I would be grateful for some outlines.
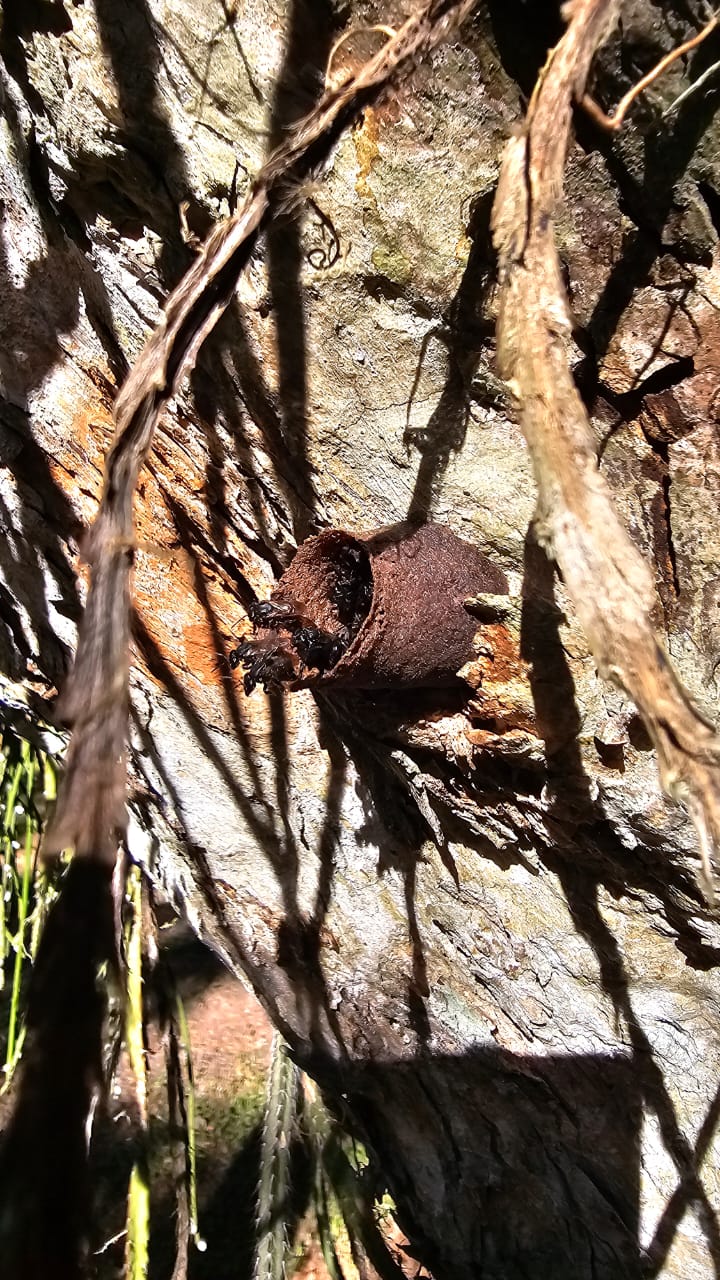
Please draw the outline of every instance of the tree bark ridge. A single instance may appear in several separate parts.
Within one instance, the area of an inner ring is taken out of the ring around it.
[[[720,1273],[716,1193],[720,927],[698,893],[693,825],[661,795],[654,748],[630,700],[600,677],[576,608],[530,528],[535,494],[527,449],[494,366],[496,292],[487,225],[502,154],[558,30],[551,7],[509,0],[477,7],[461,31],[339,138],[321,187],[252,255],[233,299],[161,418],[135,500],[130,848],[227,964],[253,985],[294,1051],[342,1100],[388,1180],[408,1232],[439,1278],[615,1280],[647,1273],[692,1280]],[[27,5],[3,31],[5,113],[0,125],[5,342],[0,344],[2,391],[0,697],[17,722],[48,714],[75,640],[82,595],[76,538],[96,515],[117,381],[161,319],[160,304],[189,266],[177,209],[200,231],[230,213],[236,173],[259,171],[281,128],[303,116],[321,88],[338,21],[336,8],[307,0],[252,0],[219,16],[212,0],[99,2],[37,11]],[[714,401],[720,367],[720,282],[711,209],[720,185],[720,140],[712,102],[697,94],[659,128],[661,112],[717,53],[714,35],[635,105],[633,129],[572,144],[554,224],[574,320],[575,371],[593,410],[601,472],[661,594],[668,652],[698,707],[716,718],[720,648],[717,512],[720,457]],[[513,595],[479,602],[486,651],[471,668],[472,698],[397,691],[246,696],[226,657],[247,631],[246,607],[269,596],[303,536],[336,527],[361,532],[406,520],[410,513],[448,526],[503,568]],[[606,106],[693,29],[689,4],[625,0],[622,28],[597,53],[592,92]],[[379,38],[358,36],[339,47],[332,67],[362,64]],[[356,0],[347,25],[376,23],[376,6]],[[397,27],[405,18],[391,0],[383,17]]]
[[[672,799],[684,801],[697,828],[706,895],[713,901],[713,860],[720,846],[720,741],[714,729],[694,707],[656,635],[654,621],[660,608],[650,571],[618,519],[607,485],[598,468],[596,445],[587,413],[570,371],[571,325],[555,239],[555,210],[561,194],[574,105],[583,99],[592,59],[618,19],[621,5],[607,0],[578,0],[566,8],[571,24],[543,69],[531,99],[524,134],[508,143],[493,213],[493,228],[502,282],[498,321],[499,363],[518,401],[538,487],[537,533],[542,543],[558,563],[601,673],[624,689],[637,705],[656,747],[661,783]]]

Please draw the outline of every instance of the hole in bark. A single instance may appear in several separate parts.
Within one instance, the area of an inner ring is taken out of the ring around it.
[[[545,62],[549,49],[556,44],[564,29],[558,0],[490,0],[489,9],[493,33],[502,64],[506,72],[519,83],[524,93],[529,95],[534,88],[539,70]]]
[[[602,764],[607,768],[623,773],[625,772],[624,750],[622,744],[610,744],[604,743],[595,737],[594,742],[598,756]]]
[[[717,235],[720,237],[720,195],[710,183],[701,180],[698,184],[698,190],[708,210],[712,223]]]
[[[347,645],[351,644],[368,615],[373,597],[373,579],[369,556],[366,550],[353,540],[340,547],[334,557],[334,581],[330,594],[337,616],[340,632],[347,634]]]
[[[329,672],[352,645],[369,613],[373,597],[373,575],[367,550],[353,539],[348,538],[331,543],[306,569],[304,599],[293,602],[296,609],[291,621],[279,622],[278,627],[289,632],[292,645],[305,667]]]
[[[349,539],[329,549],[325,562],[319,561],[315,568],[323,579],[321,586],[326,598],[320,616],[308,624],[291,630],[291,642],[305,669],[316,669],[323,673],[331,670],[352,645],[369,613],[373,597],[373,579],[368,552],[359,544]]]
[[[628,735],[631,744],[637,751],[649,751],[653,750],[653,744],[649,734],[640,716],[636,714],[631,717],[627,727]]]

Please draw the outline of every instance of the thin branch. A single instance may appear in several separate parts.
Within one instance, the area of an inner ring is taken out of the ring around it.
[[[613,131],[619,130],[630,107],[637,97],[657,79],[661,76],[670,65],[702,43],[720,23],[720,13],[715,13],[701,31],[667,54],[657,63],[655,67],[624,95],[614,112],[610,115],[606,114],[590,95],[584,94],[581,100],[581,105],[601,127]]]
[[[720,69],[720,61],[716,61],[709,66],[692,84],[673,100],[673,101],[664,111],[662,115],[663,120],[667,117],[708,82]]]
[[[92,574],[75,666],[61,699],[60,714],[75,727],[54,822],[45,842],[46,856],[72,846],[76,853],[112,862],[125,822],[131,569],[134,549],[133,498],[139,473],[149,453],[158,419],[231,299],[259,232],[290,187],[300,182],[326,160],[335,142],[359,112],[415,66],[433,47],[452,33],[474,7],[475,0],[427,0],[374,55],[342,84],[328,91],[262,167],[242,207],[211,232],[196,260],[166,303],[165,313],[129,375],[116,403],[117,434],[106,461],[105,482],[99,512],[83,548]]]
[[[658,606],[652,575],[619,520],[598,463],[592,428],[570,372],[571,326],[554,235],[554,216],[561,193],[571,131],[573,102],[582,97],[593,56],[617,22],[621,0],[576,0],[566,8],[571,24],[546,63],[532,97],[523,134],[512,139],[506,147],[493,214],[493,237],[499,256],[500,288],[498,340],[500,366],[517,400],[538,486],[537,532],[543,544],[558,563],[601,674],[623,688],[637,705],[656,746],[661,783],[670,796],[685,803],[698,831],[705,891],[711,897],[711,863],[720,843],[720,738],[693,706],[653,629],[653,615]]]

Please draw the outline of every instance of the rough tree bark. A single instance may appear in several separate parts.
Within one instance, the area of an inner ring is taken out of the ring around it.
[[[634,707],[600,679],[562,585],[533,535],[534,487],[521,434],[493,363],[495,304],[489,215],[502,152],[561,24],[556,4],[482,3],[461,34],[340,141],[328,175],[271,227],[232,305],[162,425],[137,501],[132,848],[228,964],[252,983],[303,1063],[346,1101],[388,1174],[405,1225],[439,1278],[720,1276],[720,1228],[717,1221],[718,927],[696,887],[697,849],[689,820],[661,797],[654,754]],[[194,253],[187,228],[204,233],[322,87],[333,42],[344,28],[400,21],[401,5],[133,0],[79,4],[18,0],[3,8],[2,236],[3,288],[0,653],[6,714],[47,718],[73,649],[83,590],[77,537],[95,514],[116,389]],[[575,320],[576,379],[591,410],[604,473],[628,530],[656,574],[666,646],[699,708],[717,721],[720,632],[718,557],[720,278],[713,264],[720,213],[720,140],[711,88],[662,113],[720,52],[714,36],[649,91],[615,139],[580,117],[557,235]],[[494,656],[470,709],[453,693],[245,694],[225,661],[251,599],[265,597],[302,538],[327,527],[369,529],[410,516],[445,522],[506,570],[515,599],[487,639]],[[648,67],[706,19],[701,4],[625,0],[621,26],[597,59],[592,91],[607,110]],[[365,32],[337,49],[330,75],[366,56],[383,35]]]

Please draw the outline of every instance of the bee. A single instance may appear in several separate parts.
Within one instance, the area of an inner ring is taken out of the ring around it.
[[[305,667],[314,668],[323,673],[336,665],[348,645],[340,637],[312,626],[303,626],[292,634],[292,644]]]
[[[240,644],[228,653],[228,661],[231,669],[235,670],[241,663],[245,664],[246,660],[251,656],[254,651],[254,647],[252,642],[246,641]]]
[[[255,630],[260,628],[276,630],[284,629],[291,632],[299,628],[302,624],[302,619],[293,605],[288,602],[269,600],[265,601],[254,601],[248,608],[248,616]]]

